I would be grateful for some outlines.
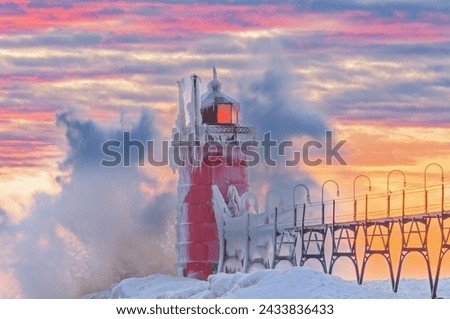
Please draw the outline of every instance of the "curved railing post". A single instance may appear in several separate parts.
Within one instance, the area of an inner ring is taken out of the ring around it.
[[[405,216],[405,191],[403,188],[402,193],[402,220]]]
[[[333,228],[336,221],[335,207],[336,205],[335,206],[335,201],[333,198],[332,205],[333,203],[332,210],[332,216]]]
[[[278,209],[279,208],[275,207],[274,226],[274,234],[273,247],[272,260],[270,260],[269,267],[270,268],[272,269],[275,268],[275,260],[277,252],[277,237],[279,234],[277,225],[278,221]]]
[[[324,194],[324,188],[327,183],[331,182],[335,184],[337,190],[336,194],[339,198],[340,193],[339,186],[337,182],[331,179],[326,181],[322,184],[322,194],[321,198],[322,206],[322,224],[326,223],[325,222],[325,211]]]
[[[431,163],[427,165],[424,170],[424,182],[425,200],[425,213],[428,213],[428,199],[427,180],[427,171],[430,166],[436,166],[440,169],[441,173],[441,182],[443,187],[444,181],[444,172],[443,167],[439,164],[435,163]],[[441,208],[443,207],[443,204],[442,203]],[[442,195],[443,193],[443,188],[442,190]]]
[[[325,218],[325,204],[323,201],[322,203],[321,206],[322,204],[321,219],[321,224],[324,224]]]
[[[306,191],[306,199],[309,204],[311,204],[310,196],[310,192],[308,187],[304,184],[298,184],[294,186],[293,191],[293,196],[292,194],[293,200],[293,204],[294,208],[296,206],[295,193],[296,189],[299,187],[303,187]]]
[[[295,228],[297,225],[297,206],[294,206],[294,217],[293,224]]]
[[[389,219],[390,215],[390,194],[388,194],[387,197],[387,216]]]
[[[404,172],[400,170],[396,169],[391,171],[390,171],[387,178],[387,191],[386,193],[388,197],[388,207],[387,216],[389,219],[390,215],[390,193],[391,195],[390,186],[390,177],[392,173],[397,172],[403,175],[403,190],[406,186],[406,176]]]
[[[301,238],[301,257],[303,257],[304,253],[304,237],[303,239],[304,234],[305,220],[306,209],[306,205],[304,202],[303,207],[302,217],[301,230],[300,236]]]
[[[357,217],[357,211],[356,194],[356,183],[357,179],[362,178],[366,178],[369,183],[369,191],[372,191],[372,184],[370,178],[366,175],[359,175],[353,179],[353,191],[354,209],[354,220],[356,223]]]
[[[365,198],[365,220],[367,223],[368,217],[368,196],[366,193]]]
[[[297,206],[295,198],[295,193],[297,188],[299,187],[303,187],[306,191],[306,201],[310,204],[311,204],[310,193],[309,189],[305,184],[301,184],[301,183],[294,186],[292,194],[293,203],[294,213],[294,226],[297,226]]]

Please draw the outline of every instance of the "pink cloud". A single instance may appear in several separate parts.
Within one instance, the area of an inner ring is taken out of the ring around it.
[[[206,4],[186,4],[182,3],[170,4],[158,2],[152,4],[135,2],[118,1],[113,3],[115,11],[111,9],[111,3],[97,2],[79,3],[69,8],[56,7],[40,8],[22,8],[27,14],[0,16],[0,23],[3,27],[1,32],[8,33],[44,30],[52,28],[64,28],[81,29],[99,32],[112,32],[118,34],[142,34],[147,36],[173,38],[227,32],[250,30],[260,30],[278,28],[294,31],[303,31],[318,32],[347,39],[356,39],[370,41],[412,41],[431,42],[448,40],[449,36],[447,28],[441,24],[449,24],[449,19],[441,14],[424,12],[418,19],[409,20],[405,12],[396,11],[393,17],[378,17],[365,10],[353,10],[321,13],[308,11],[302,12],[290,5],[268,5]],[[145,15],[145,9],[155,9],[159,14]],[[98,14],[98,12],[107,12],[108,14]]]

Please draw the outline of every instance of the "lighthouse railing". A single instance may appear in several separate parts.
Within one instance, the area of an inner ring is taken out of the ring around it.
[[[254,128],[246,126],[230,125],[205,125],[204,132],[204,141],[211,140],[216,140],[224,142],[232,140],[239,141],[254,140],[256,136],[256,131]]]

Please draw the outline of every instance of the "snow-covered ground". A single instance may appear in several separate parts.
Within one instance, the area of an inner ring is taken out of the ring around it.
[[[369,281],[361,285],[313,270],[305,268],[294,267],[286,269],[262,270],[247,274],[242,273],[230,274],[222,273],[210,276],[207,282],[194,279],[157,274],[141,278],[128,278],[115,285],[111,289],[85,296],[85,298],[178,298],[182,299],[191,298],[276,298],[287,299],[324,298],[429,298],[430,294],[427,280],[404,279],[400,283],[399,293],[395,294],[390,290],[390,281]],[[439,295],[450,296],[450,278],[441,279],[439,287]]]

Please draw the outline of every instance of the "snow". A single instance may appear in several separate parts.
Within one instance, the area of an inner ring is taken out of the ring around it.
[[[208,282],[188,278],[157,274],[142,278],[130,278],[122,280],[119,284],[115,285],[109,292],[109,298],[151,298],[158,299],[191,298],[205,291],[208,286]]]
[[[259,270],[249,274],[239,273],[231,274],[221,273],[209,276],[208,281],[202,281],[194,279],[157,274],[141,278],[133,278],[125,279],[107,290],[85,296],[85,298],[148,298],[152,299],[161,298],[175,298],[180,299],[197,298],[260,299],[322,299],[365,298],[376,299],[381,298],[385,299],[398,298],[429,298],[429,289],[427,285],[427,280],[407,279],[402,280],[400,284],[400,291],[396,294],[390,291],[390,281],[369,281],[360,286],[353,281],[347,281],[340,278],[307,268],[292,267],[284,269]],[[450,278],[441,279],[440,291],[445,292],[450,290]]]

